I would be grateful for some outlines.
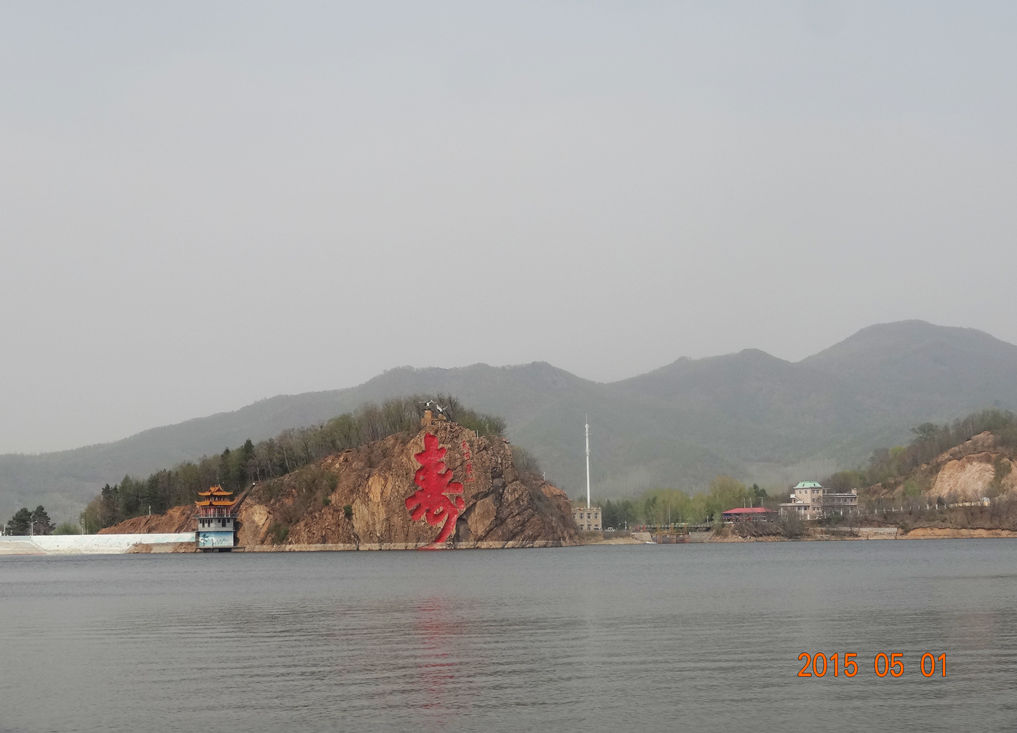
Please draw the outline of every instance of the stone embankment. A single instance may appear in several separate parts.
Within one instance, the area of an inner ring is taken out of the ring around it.
[[[1008,538],[1017,537],[1017,531],[1002,529],[986,529],[968,528],[964,529],[950,528],[923,528],[919,527],[899,535],[899,539],[958,539],[981,538]]]
[[[756,537],[743,537],[732,534],[719,536],[712,533],[698,533],[699,536],[690,536],[687,542],[734,543],[803,541],[831,541],[955,539],[994,538],[1017,538],[1017,530],[996,529],[917,527],[906,532],[896,527],[860,527],[849,530],[828,529],[810,532],[799,538],[793,539],[775,535]]]

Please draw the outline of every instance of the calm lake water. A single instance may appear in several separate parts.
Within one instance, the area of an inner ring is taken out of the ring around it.
[[[1000,731],[1017,728],[1017,542],[1002,540],[627,546],[504,551],[14,557],[0,558],[0,731],[139,731],[519,730]],[[800,652],[856,653],[856,676],[799,677]],[[876,676],[872,660],[879,653],[901,652],[904,671],[899,678]],[[933,677],[923,677],[920,660],[925,652],[936,657]],[[946,654],[947,677],[940,676],[940,654]]]

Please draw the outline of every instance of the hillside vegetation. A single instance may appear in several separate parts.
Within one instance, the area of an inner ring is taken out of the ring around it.
[[[989,410],[944,425],[922,424],[914,429],[915,437],[909,445],[876,452],[862,476],[871,484],[860,493],[861,504],[869,516],[881,518],[907,532],[917,531],[934,533],[938,531],[975,530],[1012,532],[1017,530],[1017,416],[1010,412]],[[846,477],[842,475],[831,478],[833,483]]]
[[[255,443],[249,439],[236,449],[226,449],[219,455],[181,463],[174,468],[157,471],[146,478],[136,478],[126,475],[117,485],[106,484],[85,509],[82,518],[86,531],[93,532],[144,514],[159,514],[174,506],[191,504],[199,491],[218,484],[232,491],[240,491],[255,482],[262,482],[291,474],[328,456],[397,434],[407,435],[417,432],[426,396],[388,400],[381,405],[368,404],[352,413],[343,414],[315,427],[287,430],[273,438]],[[504,421],[497,417],[479,413],[464,407],[454,397],[441,395],[435,401],[456,418],[458,424],[483,436],[500,435],[504,430]]]
[[[1011,459],[1017,457],[1017,416],[1013,412],[992,409],[974,413],[964,418],[940,425],[928,422],[913,428],[914,439],[906,445],[876,450],[871,457],[867,468],[838,472],[829,477],[825,484],[833,488],[844,489],[862,486],[867,488],[867,495],[888,497],[897,494],[914,497],[932,490],[934,479],[945,463],[973,453],[993,452],[997,459]],[[994,477],[995,487],[989,487],[989,493],[1000,494],[1003,480],[1011,473],[1003,461],[996,460],[999,475]],[[969,442],[981,435],[989,436],[974,443]]]

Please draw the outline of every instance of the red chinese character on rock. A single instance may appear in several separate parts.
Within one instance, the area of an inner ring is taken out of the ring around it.
[[[460,513],[466,505],[462,497],[463,487],[461,483],[452,481],[452,470],[447,470],[443,459],[447,451],[439,445],[438,437],[428,433],[424,437],[424,450],[414,456],[416,460],[422,466],[415,472],[414,483],[421,488],[404,501],[413,521],[423,518],[430,524],[434,526],[442,525],[442,530],[429,548],[436,548],[444,544],[454,531]]]

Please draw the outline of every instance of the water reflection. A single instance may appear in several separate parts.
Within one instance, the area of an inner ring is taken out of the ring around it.
[[[460,671],[460,663],[453,649],[459,638],[457,624],[453,623],[450,613],[450,604],[443,598],[432,597],[418,602],[415,607],[415,617],[413,625],[413,635],[422,648],[417,657],[417,676],[426,691],[426,699],[422,706],[433,714],[432,722],[445,726],[452,721],[453,697],[457,694],[454,684]]]

